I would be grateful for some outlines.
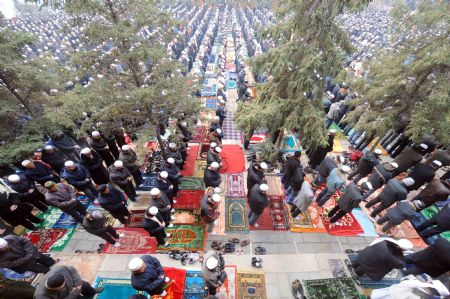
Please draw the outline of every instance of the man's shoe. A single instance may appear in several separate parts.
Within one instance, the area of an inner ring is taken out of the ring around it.
[[[169,234],[168,232],[166,235],[167,238],[170,238],[171,236],[170,232]]]
[[[96,294],[100,293],[105,289],[101,286],[99,287],[98,287],[94,289]]]
[[[168,242],[167,242],[162,246],[167,247],[171,244]]]
[[[296,282],[297,290],[299,295],[299,299],[305,299],[306,297],[304,293],[303,287],[300,281],[298,279],[293,282]]]
[[[163,297],[167,296],[167,292],[165,291],[164,291],[159,295],[162,297]]]
[[[293,281],[291,284],[291,291],[294,298],[295,299],[299,299],[298,294],[298,289],[296,281]]]

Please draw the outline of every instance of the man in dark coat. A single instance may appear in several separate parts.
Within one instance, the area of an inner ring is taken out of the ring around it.
[[[160,262],[156,258],[149,255],[145,255],[140,257],[136,257],[131,260],[128,265],[131,272],[132,270],[131,279],[131,283],[133,287],[137,290],[147,292],[150,296],[157,295],[163,297],[167,295],[167,293],[163,288],[165,283],[169,281],[165,276],[163,268]]]
[[[434,179],[435,175],[435,173],[442,165],[443,164],[439,161],[436,160],[428,164],[423,163],[419,163],[414,166],[411,172],[408,177],[414,179],[414,184],[408,187],[408,191],[417,190],[423,185],[430,182]]]
[[[12,226],[16,226],[21,225],[30,230],[35,230],[36,228],[33,223],[39,223],[43,221],[32,214],[33,207],[29,203],[21,202],[17,194],[4,189],[0,187],[0,217],[7,222]]]
[[[165,233],[165,228],[167,224],[164,219],[164,218],[159,211],[157,207],[152,206],[147,209],[144,215],[143,224],[143,228],[148,232],[151,237],[155,237],[159,245],[167,246],[170,244],[165,240],[171,235]]]
[[[335,168],[337,168],[337,165],[333,158],[326,156],[320,164],[317,170],[317,174],[313,182],[314,187],[315,186],[319,186],[326,181],[331,171]]]
[[[53,135],[52,140],[53,145],[64,154],[71,160],[77,162],[79,161],[79,154],[78,152],[80,148],[80,146],[69,136],[60,131],[58,131]]]
[[[210,149],[207,154],[207,164],[208,166],[212,164],[210,163],[216,162],[219,164],[219,168],[223,167],[222,166],[222,161],[221,156],[222,148],[218,147],[213,147],[215,148],[210,148]]]
[[[23,273],[27,271],[31,271],[37,273],[47,273],[50,269],[57,261],[47,255],[40,253],[37,247],[32,244],[31,240],[18,236],[10,235],[0,239],[0,268],[7,268],[19,273]]]
[[[382,153],[383,152],[379,149],[375,149],[374,153],[370,151],[365,152],[361,158],[355,171],[354,171],[348,176],[348,180],[352,180],[353,179],[355,183],[358,183],[361,179],[365,177],[371,173],[375,165],[376,165],[380,162],[379,157]]]
[[[219,99],[217,103],[218,105],[218,106],[216,110],[215,115],[219,117],[219,124],[222,128],[223,124],[223,123],[226,117],[226,112],[227,112],[225,108],[225,102],[223,99]]]
[[[450,179],[444,180],[434,179],[428,183],[426,187],[413,199],[416,200],[420,200],[424,202],[427,207],[432,205],[437,202],[441,201],[445,201],[450,195]]]
[[[91,139],[89,143],[92,148],[93,149],[100,155],[105,162],[105,163],[108,167],[112,164],[114,163],[114,159],[109,149],[108,143],[106,141],[101,135],[98,131],[93,131],[91,135]]]
[[[111,132],[111,134],[103,136],[109,147],[109,149],[111,153],[115,159],[119,159],[119,149],[116,142],[116,137]]]
[[[124,234],[118,234],[112,226],[107,223],[107,220],[103,213],[99,210],[89,210],[85,216],[82,223],[83,226],[87,232],[97,236],[105,240],[116,247],[120,246],[118,239],[124,236]]]
[[[99,185],[103,184],[107,184],[109,180],[109,174],[106,168],[103,164],[103,160],[100,155],[99,155],[94,151],[88,148],[83,148],[81,152],[80,164],[84,166],[88,170],[91,177],[95,184]]]
[[[249,166],[247,174],[247,192],[248,198],[252,187],[256,184],[260,184],[267,183],[265,177],[264,171],[268,168],[267,164],[264,162],[260,162],[262,163],[253,163]]]
[[[329,132],[327,146],[320,146],[313,150],[308,151],[309,162],[309,166],[313,169],[316,169],[317,167],[322,161],[326,156],[327,154],[333,150],[334,139],[336,132],[336,130],[332,129]]]
[[[293,176],[296,170],[300,167],[302,167],[300,159],[301,159],[301,153],[300,151],[296,151],[293,156],[289,157],[287,160],[284,172],[281,180],[284,186],[285,191],[286,190],[288,189],[290,180]],[[247,191],[250,192],[250,191],[251,190]]]
[[[443,238],[438,238],[435,243],[422,250],[415,253],[407,257],[407,262],[413,264],[413,266],[405,271],[405,275],[413,274],[414,275],[419,275],[425,273],[429,275],[434,278],[436,278],[450,271],[450,245],[449,241]]]
[[[406,178],[400,181],[395,178],[391,178],[386,184],[386,185],[380,194],[376,197],[368,202],[365,206],[367,208],[371,207],[378,203],[379,203],[377,207],[370,213],[371,217],[375,217],[382,211],[388,208],[395,203],[406,199],[408,194],[407,186],[408,187],[415,183],[412,178]]]
[[[176,197],[178,192],[179,181],[181,177],[180,171],[178,167],[176,166],[175,161],[173,158],[168,158],[167,161],[162,168],[162,171],[166,171],[168,174],[168,178],[173,185],[173,196]]]
[[[122,161],[125,166],[129,171],[133,177],[135,182],[136,186],[143,184],[144,180],[137,159],[137,155],[128,145],[124,145],[123,147],[122,145],[122,151],[121,151],[119,156],[119,160]]]
[[[61,172],[61,177],[65,179],[69,184],[73,186],[79,191],[84,193],[87,197],[93,201],[97,197],[98,193],[93,184],[91,180],[89,171],[82,165],[78,163],[76,164],[72,161],[65,161],[65,166]]]
[[[169,179],[169,175],[167,171],[161,171],[158,176],[155,182],[155,187],[159,189],[160,191],[165,193],[169,199],[172,204],[176,203],[177,202],[173,200],[173,189],[174,187],[172,183]]]
[[[132,184],[132,180],[131,175],[127,168],[126,168],[121,160],[116,160],[109,168],[110,180],[119,186],[126,194],[131,201],[135,202],[137,197],[134,185]]]
[[[4,276],[1,272],[0,274],[0,285],[3,285],[0,289],[0,298],[7,299],[18,299],[16,298],[25,299],[34,299],[35,288],[29,283],[15,280],[6,278]]]
[[[53,146],[51,145],[46,145],[42,151],[41,160],[46,163],[50,165],[55,171],[55,172],[60,173],[61,169],[64,167],[64,163],[68,160],[67,156],[62,152]]]
[[[421,144],[416,146],[411,147],[407,147],[395,158],[393,162],[397,163],[398,167],[397,172],[400,173],[404,172],[418,163],[422,161],[423,157],[423,152],[427,150],[428,146],[425,144]]]
[[[129,223],[130,218],[126,218],[132,215],[127,208],[126,204],[127,200],[121,191],[115,188],[109,184],[102,184],[98,188],[99,195],[97,199],[100,206],[109,212],[113,217],[117,219],[123,224]]]
[[[45,200],[45,196],[36,188],[35,183],[27,179],[25,176],[21,175],[14,174],[9,176],[7,180],[7,184],[18,194],[19,198],[22,202],[26,202],[34,206],[43,212],[46,212],[48,209],[47,203]]]
[[[40,283],[36,287],[36,291],[34,297],[36,299],[62,299],[91,298],[95,295],[103,291],[103,287],[94,288],[87,282],[82,280],[76,269],[72,266],[53,266],[50,271],[43,276]]]
[[[265,208],[267,208],[270,204],[267,194],[268,189],[269,189],[267,184],[255,184],[250,191],[250,195],[248,201],[250,209],[248,217],[249,217],[249,224],[252,226],[258,227],[260,226],[256,223],[262,214]]]
[[[29,180],[34,181],[42,185],[43,186],[46,182],[50,180],[56,182],[56,183],[60,182],[60,178],[54,174],[49,166],[41,162],[37,161],[24,160],[21,164],[25,167],[24,175],[29,179]]]
[[[218,170],[219,169],[219,165],[217,162],[213,162],[211,165],[206,168],[204,174],[204,178],[205,186],[208,187],[219,187],[221,182],[221,177]]]
[[[165,152],[167,158],[172,158],[175,160],[175,164],[181,169],[182,169],[184,162],[181,154],[177,147],[176,143],[172,142],[170,144],[169,142],[168,149],[167,148]]]
[[[370,182],[373,188],[372,190],[366,192],[363,196],[363,200],[367,199],[371,194],[380,188],[384,185],[392,178],[395,176],[397,167],[399,166],[394,162],[390,162],[392,163],[385,163],[376,165],[373,169],[367,180],[369,182]]]
[[[412,201],[404,200],[398,202],[395,206],[387,210],[384,216],[380,217],[377,221],[377,224],[383,225],[382,230],[384,233],[388,233],[392,228],[398,225],[407,220],[411,220],[416,214],[416,213],[424,208],[424,203],[419,200]]]
[[[377,281],[382,280],[385,275],[394,269],[402,269],[406,264],[402,249],[395,240],[386,239],[369,246],[358,252],[356,259],[352,262],[352,266],[357,276],[362,276],[365,274],[371,279]]]
[[[437,149],[429,156],[431,157],[427,158],[426,163],[429,163],[435,160],[440,161],[444,167],[449,166],[450,166],[450,149]]]
[[[81,223],[86,212],[86,208],[76,199],[76,191],[72,186],[62,183],[57,184],[51,181],[49,181],[44,185],[48,192],[45,194],[46,200],[49,204],[58,208],[63,212],[73,217],[76,221]]]
[[[151,199],[149,205],[149,206],[153,206],[157,207],[160,214],[162,215],[167,227],[173,227],[173,224],[169,223],[175,218],[170,214],[173,212],[171,203],[167,196],[157,188],[152,188],[150,191]]]
[[[214,221],[220,216],[220,212],[218,210],[220,199],[220,195],[218,194],[208,194],[208,193],[202,198],[200,207],[201,209],[201,216],[203,220],[206,224],[207,226],[207,230],[209,233],[212,232],[214,225]]]
[[[450,203],[445,206],[436,214],[431,218],[427,220],[416,228],[416,229],[422,237],[427,238],[441,233],[450,230]]]
[[[358,207],[360,202],[361,202],[363,193],[372,189],[371,183],[366,182],[358,186],[354,182],[350,182],[350,184],[346,188],[346,190],[340,198],[337,205],[327,214],[330,219],[330,223],[335,223],[344,216],[349,213],[355,208]]]

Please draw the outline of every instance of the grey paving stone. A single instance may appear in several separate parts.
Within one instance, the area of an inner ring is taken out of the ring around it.
[[[338,242],[338,238],[334,236],[327,234],[321,234],[320,237],[321,242],[330,242],[330,243],[334,242]]]
[[[298,244],[297,242],[297,246],[296,244],[299,253],[317,253],[314,244],[316,243],[302,243]]]
[[[280,298],[280,291],[278,286],[276,285],[267,285],[266,283],[266,292],[267,298]]]
[[[279,253],[284,254],[297,254],[297,249],[295,244],[293,243],[288,243],[284,244],[280,244],[278,245],[278,249]]]
[[[303,241],[306,242],[321,242],[321,240],[320,233],[304,233],[303,236]]]
[[[347,237],[349,245],[350,244],[363,244],[367,243],[366,239],[363,237]]]
[[[289,279],[287,273],[277,273],[278,286],[279,292],[281,297],[286,296],[284,297],[288,297],[292,296],[291,293],[291,291]]]
[[[266,271],[265,276],[266,285],[277,285],[278,283],[277,278],[277,274],[275,273],[267,272]]]
[[[306,234],[300,233],[292,233],[292,236],[294,240],[296,243],[300,243],[304,242],[304,238],[302,237]]]
[[[90,234],[84,231],[79,231],[77,230],[72,237],[71,240],[86,240]]]

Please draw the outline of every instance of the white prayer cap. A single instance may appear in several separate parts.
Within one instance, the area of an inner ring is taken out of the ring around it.
[[[210,145],[211,148],[214,148],[218,145],[214,142],[211,142]]]
[[[169,148],[174,149],[172,148],[176,148],[176,143],[171,142],[170,144],[169,142]]]
[[[170,164],[174,164],[175,162],[174,158],[171,158],[171,157],[167,159],[167,162]]]
[[[73,161],[69,160],[65,162],[64,166],[67,167],[71,167],[75,165]]]
[[[151,195],[153,196],[157,196],[161,194],[160,190],[157,188],[152,188],[150,192]]]
[[[213,258],[212,256],[208,258],[206,262],[206,265],[209,270],[214,270],[218,265],[218,261],[214,256]]]
[[[334,129],[332,129],[328,131],[332,134],[335,134],[336,132],[336,130]]]
[[[261,191],[266,192],[270,189],[269,188],[267,184],[261,184],[259,188],[260,190]]]
[[[91,153],[91,150],[88,148],[84,148],[81,150],[81,154],[85,154],[86,155]]]
[[[114,162],[114,166],[118,168],[122,168],[123,166],[123,162],[119,160],[118,160]]]
[[[345,173],[349,172],[351,169],[350,167],[346,165],[342,165],[341,167],[341,171]]]
[[[428,149],[428,145],[423,143],[422,142],[419,146],[424,150],[427,150]]]
[[[5,249],[8,245],[8,243],[5,239],[1,238],[0,239],[0,250],[1,250]]]
[[[222,96],[218,96],[217,98],[219,101],[223,100],[223,97]]]
[[[225,101],[222,99],[218,101],[221,102],[219,103],[225,104]]]
[[[216,162],[212,162],[210,166],[215,169],[219,168],[219,164]]]
[[[155,215],[158,213],[158,208],[155,206],[153,206],[148,209],[149,214],[154,216]]]
[[[410,177],[407,177],[402,180],[402,181],[405,185],[406,186],[408,187],[413,185],[415,182],[415,180],[414,179]]]
[[[187,126],[187,122],[186,121],[182,121],[184,122],[181,122],[182,127],[183,126]]]
[[[162,171],[161,173],[160,171],[160,176],[165,179],[168,177],[168,172],[166,171]]]
[[[104,218],[104,214],[99,210],[93,210],[91,213],[92,217],[95,219],[102,219]]]
[[[439,161],[437,160],[435,160],[431,163],[438,167],[441,167],[442,165],[443,164]]]
[[[267,163],[263,162],[262,162],[258,165],[264,170],[266,170],[268,167]]]
[[[144,264],[144,262],[141,258],[137,257],[135,257],[129,262],[128,267],[130,271],[134,272],[140,270]]]
[[[20,182],[20,178],[19,175],[15,174],[10,175],[8,177],[8,181],[12,183],[15,183]]]
[[[130,149],[128,145],[124,145],[120,148],[124,151],[128,151]]]
[[[222,130],[219,128],[217,128],[216,131],[218,134],[222,134]]]
[[[407,239],[401,239],[396,241],[397,245],[404,250],[409,250],[413,249],[413,245],[412,242]]]
[[[216,194],[220,194],[221,192],[221,191],[220,187],[215,187],[214,190],[215,195]]]
[[[398,164],[395,162],[391,162],[390,165],[391,166],[395,169],[399,168],[398,167]]]
[[[221,151],[223,150],[219,147],[215,147],[214,150],[219,153],[223,152]]]
[[[212,198],[215,203],[220,202],[220,198],[221,199],[219,194],[213,194]]]
[[[93,131],[91,135],[94,137],[96,137],[100,136],[100,133],[97,131]]]
[[[381,155],[382,154],[382,150],[380,149],[375,149],[374,152],[376,155]]]
[[[23,161],[22,161],[21,165],[25,167],[31,163],[33,163],[29,160],[25,160]]]

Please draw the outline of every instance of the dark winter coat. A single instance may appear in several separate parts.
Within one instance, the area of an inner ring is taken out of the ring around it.
[[[220,165],[222,162],[221,155],[219,154],[214,154],[210,149],[207,154],[207,164],[208,166],[212,164],[210,163],[216,162]]]
[[[77,188],[81,188],[86,186],[90,181],[91,180],[87,181],[85,180],[90,179],[90,174],[86,167],[80,164],[76,163],[75,166],[77,167],[73,170],[68,170],[66,167],[62,169],[61,173],[61,177],[65,179],[70,185],[72,185]]]
[[[124,186],[124,185],[128,184],[129,180],[127,179],[132,176],[131,175],[129,171],[125,166],[121,168],[118,168],[113,165],[115,164],[113,164],[109,166],[109,174],[110,180],[120,186]]]
[[[220,214],[217,210],[219,205],[218,203],[211,202],[207,199],[210,197],[206,195],[202,198],[201,203],[201,216],[204,222],[207,223],[212,223],[218,218]]]
[[[204,180],[206,187],[219,187],[219,186],[221,182],[221,177],[219,172],[218,171],[214,171],[207,168],[204,173]]]
[[[290,180],[289,179],[289,184],[295,192],[301,191],[300,190],[304,181],[304,176],[303,168],[301,167],[299,167],[294,173]]]
[[[411,147],[407,147],[392,161],[398,164],[397,172],[401,173],[406,171],[410,168],[418,163],[423,159],[423,155],[412,148]]]
[[[108,144],[104,138],[102,137],[101,137],[97,139],[91,138],[89,142],[90,146],[98,153],[101,154],[105,153],[109,153],[109,148]]]
[[[327,178],[329,175],[332,169],[337,168],[337,166],[333,159],[329,157],[325,157],[323,161],[320,164],[318,168],[318,172],[322,177]]]
[[[103,164],[103,160],[100,155],[94,152],[94,151],[90,151],[92,152],[92,158],[89,157],[85,155],[81,154],[80,164],[84,166],[88,171],[93,180],[97,185],[106,184],[108,183],[109,179],[109,175],[107,170]]]
[[[29,270],[31,266],[33,266],[39,258],[39,252],[36,246],[34,246],[30,240],[26,238],[14,235],[10,235],[3,238],[8,242],[8,249],[4,251],[0,251],[0,268],[7,268],[19,273],[23,273]]]
[[[173,185],[172,184],[169,179],[161,179],[157,178],[155,181],[155,187],[159,189],[160,191],[165,193],[168,196],[170,196],[174,190],[169,187]]]
[[[163,268],[160,263],[157,259],[149,255],[145,255],[140,257],[144,262],[146,266],[146,270],[142,273],[131,273],[131,283],[134,289],[142,291],[145,291],[151,295],[155,295],[154,291],[161,289],[164,283],[164,277],[159,279],[159,276],[164,276]]]
[[[160,197],[157,199],[152,198],[150,201],[148,206],[150,207],[154,206],[158,208],[159,212],[163,215],[170,213],[171,209],[171,205],[170,201],[167,196],[167,195],[161,192]]]
[[[180,173],[179,169],[176,165],[172,165],[168,163],[166,163],[164,167],[163,166],[162,171],[164,171],[168,172],[168,178],[172,183],[177,182],[180,178]]]
[[[316,166],[320,164],[326,156],[327,154],[333,150],[334,139],[334,135],[330,134],[328,137],[328,142],[326,146],[320,146],[314,150],[310,151],[309,154],[309,164],[313,166]]]
[[[155,221],[150,218],[144,217],[143,222],[143,227],[150,235],[154,237],[160,234],[164,233],[164,227],[160,226],[160,224],[156,221]],[[162,223],[165,222],[163,217],[158,211],[158,213],[155,217]]]
[[[45,164],[38,161],[34,161],[35,168],[26,168],[24,172],[24,174],[29,180],[38,182],[39,184],[43,185],[48,181],[55,181],[55,178],[50,167]]]
[[[23,175],[19,174],[20,180],[18,183],[13,183],[8,180],[6,180],[7,183],[11,188],[12,189],[18,193],[19,198],[23,199],[29,196],[31,194],[27,191],[34,188],[35,190],[35,183],[29,180]]]
[[[420,251],[419,251],[408,257],[408,259],[412,261],[414,265],[432,277],[436,278],[444,274],[450,270],[450,242],[443,238],[438,238],[435,243]]]
[[[75,146],[78,144],[72,138],[66,135],[63,135],[62,138],[58,139],[52,139],[54,146],[63,153],[66,154],[70,154],[76,151]]]
[[[117,159],[119,156],[119,150],[117,145],[115,136],[112,134],[108,136],[104,136],[104,138],[107,143],[109,147],[109,149],[113,156]]]
[[[338,202],[339,208],[343,211],[347,213],[350,213],[354,208],[358,207],[358,206],[362,199],[362,194],[360,190],[357,185],[353,182],[351,182],[346,188],[346,190],[341,197]]]
[[[181,165],[183,162],[182,156],[179,150],[173,151],[169,149],[167,149],[166,152],[166,157],[169,158],[173,158],[175,160],[175,164],[177,165]]]
[[[402,258],[403,254],[402,255],[400,248],[395,255],[390,248],[397,246],[397,245],[389,241],[384,240],[371,246],[369,246],[360,251],[357,256],[356,261],[361,267],[365,274],[371,279],[376,281],[380,281],[384,276],[392,270],[396,268],[398,269],[402,268],[406,265],[405,262]]]
[[[368,182],[370,182],[375,190],[379,188],[385,184],[392,178],[394,177],[394,172],[389,164],[385,163],[386,164],[379,164],[374,167],[369,177],[368,178]]]
[[[79,274],[76,269],[72,266],[56,266],[56,265],[51,268],[51,270],[43,276],[40,283],[36,286],[35,299],[76,299],[80,298],[81,288],[76,291],[73,291],[74,288],[81,286],[82,280]],[[65,279],[65,284],[63,288],[57,293],[49,291],[45,288],[45,283],[48,279],[50,277],[57,274],[63,275]]]
[[[441,227],[447,230],[450,230],[450,204],[448,204],[442,208],[434,217],[434,219],[440,227]]]
[[[86,231],[91,234],[99,236],[107,231],[107,227],[105,226],[106,222],[106,218],[98,219],[94,219],[90,220],[85,217],[83,218],[82,224]]]
[[[407,198],[408,191],[404,185],[401,182],[394,178],[391,178],[386,184],[386,185],[383,190],[379,195],[378,197],[380,198],[383,203],[384,207],[388,207],[395,203],[399,201],[404,200]]]
[[[58,172],[64,167],[64,164],[67,159],[66,155],[62,152],[56,148],[55,147],[52,153],[48,153],[44,150],[42,153],[41,158],[42,161],[48,164]]]
[[[406,200],[398,202],[396,206],[387,210],[386,215],[391,223],[398,225],[405,221],[409,219],[416,214],[416,210],[412,207],[411,202],[410,202]]]
[[[139,165],[137,161],[137,155],[134,151],[130,150],[126,151],[128,152],[122,151],[120,152],[119,156],[119,160],[121,160],[123,162],[124,166],[128,168],[128,170],[132,173],[139,171]]]
[[[430,163],[435,160],[439,161],[441,162],[443,167],[448,166],[450,165],[450,154],[449,150],[438,149],[434,151],[426,161],[426,163]]]
[[[249,201],[249,205],[252,212],[258,215],[260,215],[263,213],[264,209],[270,205],[270,203],[268,199],[267,194],[261,192],[260,190],[260,186],[261,185],[257,184],[252,187],[252,188],[250,192]]]
[[[109,193],[104,194],[100,193],[97,199],[101,207],[108,211],[112,211],[120,209],[120,208],[125,205],[122,203],[126,202],[126,199],[122,192],[119,190],[110,185],[108,185],[108,187]]]
[[[260,184],[265,183],[265,174],[262,172],[256,169],[256,168],[258,164],[254,163],[253,163],[249,166],[247,176],[247,192],[250,192],[252,188],[255,184]]]
[[[412,170],[408,177],[410,177],[414,180],[414,184],[406,188],[410,191],[419,189],[423,184],[427,183],[432,181],[435,175],[435,171],[432,166],[428,164],[420,163],[418,163]]]
[[[360,160],[357,167],[357,170],[360,175],[364,177],[370,174],[372,171],[375,165],[379,164],[379,160],[373,152],[369,151],[368,151],[363,154],[363,155]]]
[[[418,195],[419,198],[425,203],[427,207],[430,206],[439,201],[443,201],[447,199],[450,195],[450,189],[445,186],[439,179],[433,179]]]

